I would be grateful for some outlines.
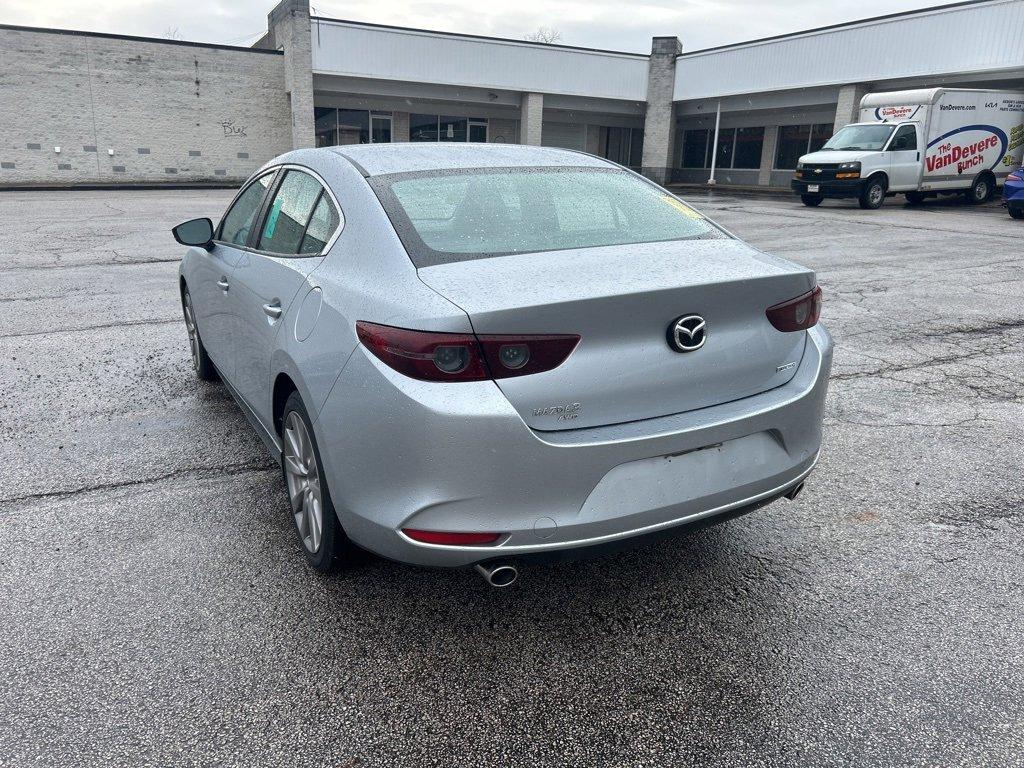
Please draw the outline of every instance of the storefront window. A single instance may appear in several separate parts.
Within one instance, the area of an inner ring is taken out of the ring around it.
[[[473,142],[486,142],[488,126],[486,119],[420,114],[411,114],[410,119],[410,141]]]
[[[439,122],[439,140],[443,142],[466,142],[468,131],[468,120],[464,118],[445,116],[441,116]]]
[[[410,140],[414,142],[421,141],[438,141],[438,115],[410,114]]]
[[[333,108],[315,108],[315,132],[316,146],[320,147],[333,146],[337,144],[337,110]]]
[[[356,110],[338,109],[338,138],[337,143],[340,145],[361,144],[369,143],[369,112],[364,110]]]
[[[787,170],[795,169],[800,157],[808,152],[808,147],[811,135],[811,125],[779,126],[778,142],[775,163],[775,168]]]
[[[706,129],[685,130],[684,133],[682,168],[704,168],[709,166],[707,152],[710,131]]]
[[[833,125],[826,123],[809,125],[781,126],[779,130],[779,137],[775,165],[775,169],[788,170],[795,169],[800,157],[805,154],[818,151],[831,136]]]
[[[760,169],[764,135],[764,127],[749,127],[747,128],[737,128],[736,133],[733,169]]]

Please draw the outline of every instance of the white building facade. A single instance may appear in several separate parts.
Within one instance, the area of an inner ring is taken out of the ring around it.
[[[270,157],[294,147],[394,141],[462,141],[520,143],[565,147],[596,154],[634,168],[660,182],[717,183],[758,186],[786,186],[799,156],[823,144],[836,127],[854,118],[860,98],[867,92],[929,86],[1024,88],[1024,0],[977,0],[688,53],[678,36],[653,38],[651,54],[636,54],[386,26],[310,16],[308,0],[284,0],[268,15],[268,33],[250,49],[63,31],[0,26],[0,47],[10,52],[0,63],[0,187],[170,183],[236,183]]]

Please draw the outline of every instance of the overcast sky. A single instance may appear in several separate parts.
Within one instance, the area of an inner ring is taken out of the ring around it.
[[[649,53],[652,35],[679,35],[686,51],[884,14],[943,4],[940,0],[645,0],[636,3],[622,0],[516,0],[512,3],[480,0],[312,0],[318,15],[354,20],[514,38],[520,38],[542,26],[557,29],[564,44]],[[266,14],[275,0],[0,0],[0,23],[76,29],[160,37],[175,29],[180,39],[248,45],[266,28]]]

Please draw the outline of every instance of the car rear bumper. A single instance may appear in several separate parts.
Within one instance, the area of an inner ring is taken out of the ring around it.
[[[828,198],[847,198],[859,196],[864,182],[864,179],[842,180],[826,180],[817,182],[812,180],[791,179],[791,188],[796,195],[813,194]],[[808,185],[819,185],[819,192],[808,192]]]
[[[496,559],[562,559],[567,553],[592,552],[681,526],[733,515],[772,500],[800,483],[811,472],[820,449],[822,412],[832,354],[832,340],[821,325],[808,332],[805,352],[795,376],[787,384],[749,398],[676,415],[618,425],[551,432],[530,430],[493,382],[442,384],[413,381],[394,372],[360,347],[352,356],[314,425],[334,503],[346,532],[359,545],[394,560],[429,566],[463,566]],[[443,546],[415,542],[400,531],[405,528],[445,531],[501,532],[501,538],[492,546]]]

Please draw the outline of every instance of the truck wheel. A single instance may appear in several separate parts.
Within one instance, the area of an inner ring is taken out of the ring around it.
[[[994,186],[987,175],[983,174],[974,180],[973,184],[966,194],[968,202],[973,205],[979,205],[989,201],[994,193]]]
[[[925,200],[926,196],[920,192],[907,192],[906,195],[906,199],[908,204],[914,206],[921,204]]]
[[[876,177],[868,180],[861,191],[859,198],[859,204],[862,209],[877,210],[883,205],[886,191],[886,186],[884,180],[880,177]]]
[[[1009,208],[1008,211],[1011,218],[1019,220],[1024,219],[1024,208],[1018,208]]]
[[[824,198],[822,195],[806,194],[802,194],[800,197],[803,204],[809,207],[817,207],[823,202]]]

